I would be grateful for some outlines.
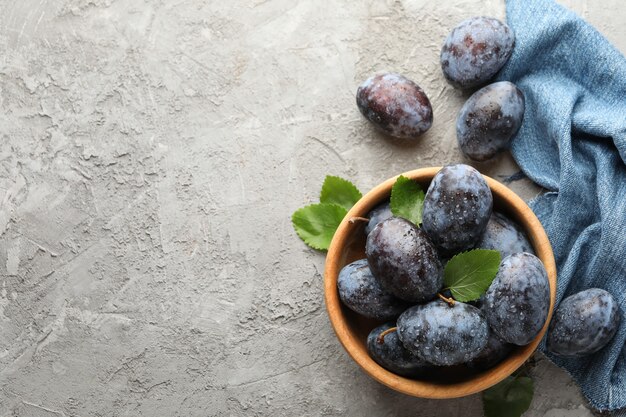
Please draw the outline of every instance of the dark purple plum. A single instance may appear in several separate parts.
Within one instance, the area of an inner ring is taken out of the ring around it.
[[[508,148],[512,137],[516,134],[521,125],[524,113],[524,95],[514,84],[507,81],[503,81],[488,85],[474,93],[465,103],[458,115],[456,128],[458,144],[462,152],[470,159],[476,161],[485,161],[491,159],[499,152]]]
[[[477,87],[489,81],[504,65],[512,53],[515,41],[513,32],[508,26],[495,18],[487,17],[473,17],[462,22],[452,30],[445,41],[440,54],[440,60],[444,76],[450,84],[457,88],[465,89]]]
[[[404,219],[392,217],[379,223],[367,237],[366,246],[366,256],[372,272],[384,289],[399,298],[413,302],[421,302],[431,300],[441,288],[443,283],[443,269],[438,257],[437,251],[426,234],[412,223]]]
[[[482,309],[493,332],[503,341],[517,345],[525,345],[529,343],[537,336],[547,319],[550,302],[550,288],[546,270],[540,259],[529,253],[516,253],[505,258],[501,263],[497,274],[486,294]]]
[[[490,330],[487,344],[474,359],[467,363],[467,366],[473,369],[480,370],[485,370],[490,368],[501,362],[513,349],[513,345],[503,342]]]
[[[367,339],[367,349],[369,354],[376,362],[384,368],[398,375],[413,378],[422,376],[426,373],[433,370],[434,366],[421,359],[416,355],[412,353],[403,346],[399,339],[397,331],[386,334],[380,344],[379,339],[380,334],[389,329],[395,327],[395,323],[386,323],[372,330]]]
[[[502,260],[511,254],[523,252],[534,254],[533,248],[521,227],[505,216],[494,211],[488,222],[482,237],[476,246],[477,248],[499,250]]]
[[[462,164],[444,166],[434,177],[425,196],[423,207],[423,216],[422,227],[439,250],[442,256],[447,257],[470,248],[474,246],[484,231],[492,211],[493,201],[492,193],[482,175],[475,168]]]
[[[398,319],[397,323],[400,340],[406,348],[424,360],[432,364],[440,366],[449,366],[468,362],[474,359],[486,346],[488,339],[488,325],[480,310],[470,305],[458,302],[451,306],[439,299],[425,304],[413,306],[404,312]]]
[[[617,303],[613,296],[605,290],[596,288],[591,288],[565,298],[560,304],[551,323],[548,334],[547,343],[548,350],[557,355],[572,357],[585,356],[597,352],[609,343],[617,331],[620,321],[620,315]]]
[[[372,274],[366,259],[362,259],[351,263],[342,268],[339,274],[337,282],[338,290],[341,301],[353,311],[366,317],[381,320],[388,320],[397,318],[404,310],[409,307],[409,304],[397,298],[383,289],[376,278]]]
[[[373,230],[376,225],[382,221],[394,216],[391,211],[389,202],[385,202],[377,206],[369,212],[368,217],[369,221],[365,228],[365,233],[368,234]]]
[[[358,88],[356,96],[357,105],[361,113],[380,130],[395,138],[408,139],[416,138],[428,130],[432,126],[433,114],[431,104],[424,91],[414,82],[399,74],[393,73],[385,73],[372,76],[362,83]]]

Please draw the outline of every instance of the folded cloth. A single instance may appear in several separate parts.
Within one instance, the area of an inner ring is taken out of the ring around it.
[[[554,251],[558,272],[557,305],[564,297],[592,287],[604,288],[617,299],[622,319],[619,330],[610,344],[597,353],[581,358],[562,358],[545,351],[545,340],[540,347],[555,364],[567,370],[577,382],[592,407],[606,412],[626,407],[626,84],[626,58],[591,26],[572,12],[549,0],[507,0],[507,21],[517,37],[513,55],[498,76],[498,80],[510,80],[524,92],[526,103],[524,121],[512,144],[512,154],[524,173],[547,192],[529,203],[546,230]]]

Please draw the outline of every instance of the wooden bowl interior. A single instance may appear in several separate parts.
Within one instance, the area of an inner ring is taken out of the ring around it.
[[[481,372],[472,371],[463,366],[451,367],[419,380],[408,379],[394,374],[381,367],[369,357],[365,344],[368,333],[382,322],[365,318],[353,312],[342,304],[339,299],[336,286],[338,273],[342,267],[353,261],[364,258],[365,238],[365,222],[350,223],[349,219],[353,217],[366,217],[371,209],[389,198],[392,185],[397,177],[393,177],[376,187],[362,198],[350,211],[336,232],[328,252],[325,273],[325,295],[327,308],[331,322],[340,341],[353,359],[373,378],[395,390],[413,396],[425,398],[455,398],[479,392],[496,384],[512,373],[532,355],[548,327],[555,301],[556,287],[556,271],[552,251],[546,234],[538,220],[527,205],[512,191],[500,183],[485,176],[494,196],[494,210],[503,213],[516,222],[524,229],[537,255],[545,265],[550,282],[551,299],[549,316],[541,332],[529,345],[518,347],[503,361],[491,369]],[[425,191],[433,177],[440,168],[425,168],[401,174],[417,181]]]

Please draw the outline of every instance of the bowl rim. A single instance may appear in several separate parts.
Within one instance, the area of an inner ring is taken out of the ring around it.
[[[429,381],[408,379],[388,371],[376,363],[358,341],[356,336],[350,329],[343,311],[337,288],[337,277],[344,261],[343,250],[357,226],[349,220],[353,217],[365,217],[371,209],[389,197],[392,186],[400,175],[422,182],[430,181],[442,167],[430,167],[408,171],[385,180],[367,193],[350,209],[340,224],[334,235],[327,253],[324,274],[324,289],[326,308],[332,326],[340,342],[351,357],[370,377],[396,391],[419,398],[440,399],[456,398],[474,394],[489,388],[503,380],[524,364],[537,348],[549,325],[556,300],[556,268],[554,256],[547,234],[536,216],[524,201],[513,191],[493,178],[483,175],[494,196],[494,201],[499,200],[511,213],[515,213],[515,220],[525,231],[537,255],[543,263],[547,272],[550,288],[550,305],[547,319],[542,329],[530,344],[521,347],[497,365],[466,380],[447,384]]]

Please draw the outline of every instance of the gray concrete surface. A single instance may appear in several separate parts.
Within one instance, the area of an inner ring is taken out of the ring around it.
[[[293,232],[289,217],[296,208],[315,200],[326,173],[351,178],[363,191],[401,171],[463,160],[455,144],[453,121],[464,97],[445,84],[439,69],[438,50],[447,31],[462,18],[480,14],[504,17],[503,1],[276,1],[0,0],[0,416],[481,416],[479,396],[445,402],[414,399],[390,391],[364,375],[341,348],[330,327],[322,300],[323,254],[308,249]],[[385,140],[361,119],[353,102],[357,84],[371,72],[386,69],[401,71],[419,83],[434,102],[435,121],[431,131],[412,147]],[[529,417],[590,416],[576,386],[566,374],[539,357],[533,372],[538,387]],[[572,0],[564,2],[589,19],[622,50],[626,51],[625,13],[620,0],[593,2]],[[495,177],[518,171],[509,156],[478,168]],[[524,180],[512,185],[526,199],[540,192]]]

